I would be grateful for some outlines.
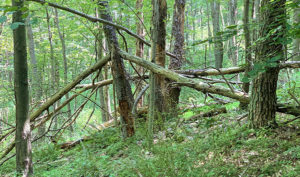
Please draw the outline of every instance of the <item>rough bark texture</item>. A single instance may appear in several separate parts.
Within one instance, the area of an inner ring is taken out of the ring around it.
[[[261,4],[261,11],[260,20],[262,24],[260,31],[260,37],[269,36],[258,44],[259,46],[256,55],[258,56],[255,60],[256,63],[263,62],[273,57],[277,56],[284,57],[284,46],[281,41],[284,37],[286,28],[285,25],[286,21],[285,10],[285,0],[263,0]],[[278,75],[279,71],[279,67],[268,67],[265,72],[259,74],[253,81],[251,99],[249,107],[249,118],[251,122],[252,127],[256,128],[269,126],[272,127],[276,126],[275,116],[276,110],[276,94]],[[281,30],[275,32],[272,30],[281,28]]]
[[[244,74],[244,77],[248,77],[248,73],[250,69],[251,55],[250,41],[251,42],[249,27],[249,10],[250,0],[244,0],[244,9],[243,22],[243,26],[245,41],[245,62],[246,66]],[[250,82],[244,82],[242,86],[243,91],[248,94],[250,86]],[[241,109],[246,109],[248,105],[249,104],[245,104],[241,103],[240,106]]]
[[[211,11],[213,26],[213,31],[214,41],[213,39],[214,44],[215,66],[217,68],[222,68],[223,58],[223,45],[222,38],[220,34],[218,34],[220,31],[220,2],[216,1],[218,0],[213,0],[213,2],[211,2]]]
[[[165,66],[165,56],[166,52],[165,50],[166,28],[167,6],[166,0],[152,0],[153,15],[152,18],[152,25],[153,27],[151,36],[152,36],[151,62],[163,67]],[[148,138],[149,146],[151,146],[153,138],[153,123],[154,119],[157,123],[162,121],[163,117],[162,113],[164,112],[164,95],[163,95],[165,87],[165,78],[152,72],[150,74],[150,85],[149,112],[148,117],[149,115],[148,122]],[[161,123],[158,127],[161,128]]]
[[[173,70],[177,70],[181,69],[182,64],[184,56],[184,30],[185,4],[185,0],[175,0],[173,16],[172,33],[172,35],[174,39],[173,50],[174,55],[175,54],[176,58],[172,57],[170,59],[169,69]],[[176,87],[172,86],[170,82],[168,83],[167,84],[167,89],[165,101],[167,105],[167,112],[169,112],[171,117],[172,116],[176,116],[177,112],[177,105],[179,101],[180,91],[180,87]]]
[[[121,119],[122,127],[122,134],[123,138],[130,137],[134,135],[134,121],[133,116],[131,112],[133,104],[133,97],[129,83],[126,77],[126,72],[123,61],[119,53],[120,49],[116,35],[116,31],[114,27],[108,25],[104,25],[104,31],[106,39],[111,55],[112,66],[113,78],[116,88],[116,93],[120,110]],[[104,1],[99,1],[100,9],[100,17],[108,21],[113,21],[108,11],[108,3]]]
[[[16,134],[15,138],[16,146],[16,167],[18,174],[25,177],[30,176],[33,172],[32,158],[31,139],[31,132],[29,114],[29,100],[28,77],[28,73],[26,43],[26,32],[25,25],[19,25],[18,28],[13,30],[14,50],[14,80],[16,107]],[[22,10],[20,9],[24,7],[24,0],[12,0],[12,5],[18,7],[18,9],[13,15],[13,23],[19,22],[24,24],[25,22],[22,16],[23,14]]]
[[[165,22],[167,13],[167,5],[165,0],[154,0],[152,1],[153,11],[152,22],[153,26],[152,33],[152,57],[151,61],[156,64],[163,67],[165,66],[165,48],[166,28],[166,24]],[[165,88],[164,77],[151,73],[150,78],[150,108],[154,119],[157,119],[158,114],[163,112],[163,89]]]

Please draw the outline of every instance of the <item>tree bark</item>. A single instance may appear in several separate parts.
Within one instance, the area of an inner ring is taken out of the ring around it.
[[[29,100],[28,77],[27,55],[26,36],[26,32],[25,25],[19,25],[18,28],[13,30],[14,50],[14,85],[16,105],[16,134],[15,138],[16,146],[16,167],[18,175],[24,176],[25,177],[30,176],[33,172],[32,156],[31,137],[31,132],[29,114]],[[21,23],[25,24],[25,22],[22,16],[23,16],[22,8],[24,7],[24,0],[12,0],[12,5],[18,7],[18,9],[13,15],[13,23]]]
[[[177,70],[181,69],[184,58],[184,29],[185,7],[185,0],[175,0],[174,7],[173,17],[172,32],[172,36],[174,37],[173,52],[175,54],[176,58],[171,57],[170,60],[169,69],[173,70]],[[167,82],[167,89],[165,101],[166,101],[167,110],[170,114],[170,116],[177,116],[177,106],[179,101],[180,91],[180,87],[174,87],[171,82]],[[193,23],[194,25],[194,20]]]
[[[104,31],[107,43],[108,43],[109,50],[111,53],[112,68],[113,74],[113,79],[116,86],[116,94],[118,99],[118,103],[120,108],[122,134],[123,138],[130,137],[134,135],[134,118],[131,112],[133,104],[133,96],[131,90],[130,84],[126,78],[126,72],[123,61],[119,53],[120,50],[114,27],[108,25],[104,25]],[[104,1],[99,1],[100,9],[100,14],[101,18],[111,22],[112,19],[108,11],[108,3]]]
[[[145,0],[136,0],[136,4],[137,16],[140,18],[137,18],[136,26],[137,30],[137,35],[141,36],[143,39],[145,35],[144,25],[143,27],[144,19],[144,15],[142,11],[143,7],[143,1]],[[144,54],[144,43],[139,40],[136,40],[136,56],[143,58]],[[139,93],[142,89],[143,87],[142,80],[138,80],[137,82],[136,80],[136,93]],[[142,96],[138,103],[137,107],[142,107],[143,105],[144,96]],[[137,69],[140,75],[143,75],[144,71],[143,67],[138,66]]]
[[[218,0],[213,0],[213,2],[211,2],[211,11],[213,26],[213,31],[214,41],[213,39],[214,44],[215,66],[217,68],[222,68],[223,60],[223,45],[222,38],[220,34],[218,34],[220,31],[220,2],[216,1]]]
[[[250,69],[251,59],[252,61],[251,50],[251,42],[249,26],[249,10],[250,0],[244,0],[244,11],[243,22],[243,26],[245,41],[245,62],[246,66],[244,74],[244,77],[248,77],[249,76],[248,73]],[[244,82],[242,86],[242,88],[245,93],[249,93],[250,83],[251,82]],[[246,109],[248,106],[248,104],[246,104],[240,103],[240,108],[242,109]]]
[[[166,28],[167,6],[166,0],[152,0],[153,15],[152,18],[152,25],[153,27],[151,37],[152,35],[151,62],[163,67],[165,66],[165,56],[166,52],[165,50]],[[160,123],[158,128],[162,128],[163,115],[164,109],[164,100],[165,78],[150,71],[150,89],[149,110],[150,110],[149,114],[148,123],[148,138],[150,145],[152,144],[153,134],[153,122],[155,121]]]
[[[282,60],[284,57],[284,46],[281,41],[285,37],[286,29],[285,0],[262,0],[261,7],[260,20],[262,24],[260,31],[260,37],[265,38],[264,40],[259,43],[256,55],[257,57],[254,62],[257,63],[261,63],[266,62],[269,58],[280,56]],[[278,75],[279,71],[279,67],[267,67],[265,72],[259,74],[253,81],[251,96],[249,107],[249,118],[251,121],[251,125],[253,128],[268,127],[274,127],[278,125],[275,120],[276,106],[276,94]],[[280,31],[273,31],[280,28]]]

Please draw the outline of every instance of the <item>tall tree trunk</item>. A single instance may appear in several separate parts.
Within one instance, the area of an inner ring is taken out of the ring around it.
[[[145,34],[144,25],[143,27],[144,20],[144,16],[142,11],[143,7],[143,0],[136,0],[136,10],[138,11],[137,14],[139,18],[138,18],[136,23],[137,29],[137,34],[143,38],[144,38]],[[144,54],[144,43],[137,39],[136,42],[136,56],[143,58]],[[142,80],[137,80],[136,85],[136,93],[139,94],[143,87]],[[137,69],[140,75],[143,75],[144,71],[143,67],[139,66],[138,65]],[[142,107],[143,105],[144,96],[142,96],[138,103],[137,107]]]
[[[232,61],[233,62],[233,66],[237,66],[238,60],[238,53],[236,41],[236,35],[233,35],[229,41],[229,57]],[[237,0],[229,0],[229,5],[228,3],[229,11],[228,21],[230,26],[238,24],[237,23]]]
[[[104,86],[104,93],[105,109],[107,110],[106,113],[106,119],[109,120],[111,119],[111,103],[110,99],[109,86]],[[109,67],[107,63],[103,68],[104,80],[108,79],[108,77]],[[105,39],[101,40],[103,41],[102,44],[104,50],[105,52],[107,48],[106,44]],[[104,51],[103,54],[105,55]]]
[[[211,2],[211,12],[213,24],[214,44],[215,65],[216,68],[222,68],[223,58],[223,45],[222,38],[220,34],[218,34],[220,31],[220,2],[216,1],[218,0],[213,0],[213,2]]]
[[[206,0],[207,12],[206,11],[207,15],[207,25],[208,31],[207,29],[208,33],[208,39],[209,37],[208,47],[208,55],[211,60],[212,61],[208,61],[207,64],[209,67],[211,63],[213,63],[212,57],[213,58],[212,56],[211,58],[211,44],[212,34],[210,24],[210,11],[209,4]]]
[[[243,23],[243,27],[245,39],[245,61],[246,65],[247,65],[244,73],[244,77],[248,77],[249,76],[248,73],[250,69],[250,63],[252,59],[251,54],[251,50],[250,46],[251,44],[251,40],[249,28],[249,10],[250,0],[244,0],[244,10]],[[244,82],[242,86],[242,88],[245,93],[249,93],[250,83],[251,82]],[[242,109],[246,109],[248,105],[249,104],[241,103],[240,104],[240,108]]]
[[[40,104],[41,106],[41,100],[43,95],[42,80],[42,74],[38,68],[35,52],[34,36],[33,35],[32,27],[30,23],[30,16],[28,16],[27,19],[26,25],[27,29],[27,33],[29,48],[30,60],[32,68],[32,96],[36,102],[37,100],[38,102],[37,106],[38,108]],[[45,130],[45,125],[43,125],[38,128],[38,135],[40,135],[44,134]],[[43,138],[41,138],[41,141],[43,141]]]
[[[175,0],[174,6],[173,17],[172,31],[172,35],[174,38],[173,50],[173,54],[175,54],[176,58],[171,57],[171,60],[169,65],[169,69],[175,70],[179,70],[181,69],[184,56],[184,28],[185,6],[185,0]],[[175,87],[171,85],[173,84],[169,82],[167,86],[166,98],[167,112],[169,112],[171,116],[177,116],[177,106],[179,101],[180,91],[180,87]]]
[[[103,30],[101,23],[100,25],[99,23],[98,28],[99,29],[97,35],[95,36],[96,38],[95,42],[96,46],[97,61],[98,60],[100,60],[103,56],[104,53],[103,50]],[[101,87],[98,89],[99,93],[99,98],[101,109],[101,122],[105,122],[109,120],[109,118],[107,115],[107,111],[108,111],[105,99],[104,87]],[[103,81],[104,79],[104,74],[105,74],[103,70],[98,71],[100,72],[98,77],[98,81]],[[97,7],[96,12],[96,17],[99,17],[99,11]]]
[[[51,28],[50,20],[50,16],[49,12],[48,7],[46,7],[46,11],[47,25],[48,33],[48,37],[50,48],[50,53],[51,69],[51,82],[52,80],[51,86],[52,94],[54,90],[55,92],[56,87],[55,76],[55,72],[56,68],[55,64],[54,51],[52,39],[53,38]]]
[[[152,6],[153,10],[152,23],[153,27],[152,32],[152,40],[151,61],[156,64],[163,67],[165,66],[165,59],[166,53],[165,49],[166,31],[167,4],[166,0],[152,0]],[[164,101],[165,77],[155,74],[151,72],[150,75],[150,97],[149,101],[150,106],[149,107],[148,130],[149,146],[151,146],[153,138],[153,122],[154,120],[160,123],[159,127],[161,128],[162,126],[164,107]]]
[[[286,0],[262,0],[261,6],[260,19],[261,26],[260,33],[260,37],[265,39],[258,44],[257,57],[254,62],[257,63],[262,63],[266,62],[273,57],[278,57],[284,58],[284,46],[281,42],[285,36],[286,32],[286,27],[285,4]],[[273,127],[277,125],[275,120],[276,106],[276,92],[279,69],[279,67],[267,67],[265,72],[259,74],[253,81],[251,96],[249,107],[249,118],[251,122],[252,127],[256,128],[269,126]],[[280,29],[280,31],[273,31],[276,29]]]
[[[62,47],[63,60],[64,66],[64,84],[67,85],[68,81],[68,63],[66,51],[66,47],[65,43],[64,32],[61,31],[60,26],[59,18],[57,9],[55,7],[55,20],[57,29],[61,43]],[[71,116],[71,104],[68,104],[67,107],[67,117],[70,118]],[[59,79],[58,73],[56,73],[55,76],[57,80]],[[68,101],[69,97],[69,93],[66,94],[66,98]],[[74,126],[70,125],[70,131],[73,131],[73,127]],[[55,69],[58,70],[57,68],[57,64]],[[56,82],[60,82],[58,81],[56,81]],[[59,84],[60,83],[56,84],[59,85]],[[55,71],[57,72],[59,71]]]
[[[105,122],[109,120],[109,117],[107,117],[107,111],[108,111],[105,99],[104,87],[100,87],[99,90],[99,98],[101,109],[101,114],[102,122]],[[98,60],[102,58],[103,57],[102,42],[102,34],[98,34],[97,45],[97,58]],[[100,81],[104,80],[103,71],[100,71],[98,79],[98,81]],[[99,33],[103,33],[101,32],[103,31],[99,30]],[[101,29],[100,27],[98,28]]]
[[[106,39],[111,55],[113,78],[116,88],[116,93],[118,100],[120,111],[122,127],[122,134],[123,138],[130,137],[134,135],[134,118],[131,112],[133,104],[133,97],[129,83],[126,77],[126,72],[123,61],[119,53],[120,50],[116,34],[115,28],[108,25],[104,25],[104,31]],[[100,14],[101,18],[106,19],[104,20],[113,21],[108,11],[108,3],[105,1],[99,1],[100,9]]]
[[[294,60],[296,60],[300,61],[300,38],[298,37],[293,40],[293,50]],[[298,0],[294,0],[294,3],[297,4],[297,8],[294,9],[294,14],[293,18],[294,24],[296,24],[300,23],[300,8],[299,6],[300,4]]]
[[[32,157],[31,138],[31,131],[29,115],[29,100],[28,77],[27,55],[26,36],[26,32],[25,25],[19,25],[18,28],[13,30],[14,50],[14,85],[16,105],[16,134],[15,138],[16,148],[16,168],[19,175],[27,177],[33,173]],[[12,5],[18,7],[18,9],[13,15],[13,23],[25,23],[23,16],[22,8],[24,7],[24,0],[12,0]]]
[[[54,54],[53,39],[53,35],[51,30],[50,17],[49,11],[47,6],[46,8],[46,14],[47,22],[48,34],[48,38],[50,47],[50,51],[51,69],[51,89],[52,93],[56,91],[58,88],[58,84],[59,80],[57,78],[58,65],[56,60],[55,59]],[[54,124],[54,129],[57,129],[58,125],[57,117],[56,119],[55,117]],[[59,101],[54,104],[54,109],[59,106]]]
[[[186,16],[185,23],[185,29],[190,29],[189,18],[188,19],[189,15],[190,12],[188,10],[188,6],[186,6],[185,15]],[[187,30],[185,32],[185,37],[186,45],[189,46],[189,43],[190,39],[189,41],[190,32],[191,31]],[[189,51],[187,49],[186,54],[186,55],[190,57],[191,62],[195,61],[194,60],[194,57],[189,55]]]

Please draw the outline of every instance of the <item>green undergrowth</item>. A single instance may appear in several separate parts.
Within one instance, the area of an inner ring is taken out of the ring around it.
[[[192,122],[185,122],[180,124],[175,120],[169,120],[166,124],[164,130],[156,133],[153,147],[149,149],[145,140],[145,121],[137,122],[137,132],[136,136],[125,140],[121,140],[119,130],[115,128],[109,128],[101,132],[95,133],[90,141],[84,142],[69,150],[62,150],[51,144],[35,149],[33,155],[35,176],[55,177],[64,176],[145,176],[151,177],[156,176],[253,176],[296,176],[300,174],[300,134],[299,129],[295,128],[300,122],[295,121],[293,125],[283,125],[274,130],[262,129],[256,130],[248,128],[248,124],[246,119],[236,120],[240,113],[226,113],[212,118],[205,118]],[[12,159],[0,167],[1,176],[13,176],[15,166],[14,159]]]

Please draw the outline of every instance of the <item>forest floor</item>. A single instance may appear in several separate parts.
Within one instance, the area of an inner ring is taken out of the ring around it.
[[[141,120],[136,122],[137,128],[137,135],[124,141],[120,140],[120,134],[118,128],[109,128],[91,135],[92,140],[80,143],[76,147],[66,150],[62,150],[56,145],[51,144],[40,146],[35,148],[33,154],[35,176],[59,177],[76,176],[135,176],[142,177],[167,176],[171,177],[184,176],[289,176],[296,176],[300,174],[300,121],[299,119],[288,124],[281,123],[293,118],[277,114],[277,121],[280,127],[272,130],[264,129],[255,130],[250,128],[246,118],[240,118],[243,113],[236,110],[236,106],[229,105],[226,106],[229,113],[223,114],[213,117],[196,119],[192,122],[185,121],[180,123],[178,119],[168,120],[163,131],[158,131],[155,135],[154,144],[150,150],[147,146],[145,121]],[[15,167],[15,159],[12,159],[0,167],[0,172],[1,176],[13,176]],[[197,108],[184,113],[181,117],[181,121],[188,117],[203,111],[203,108]]]

